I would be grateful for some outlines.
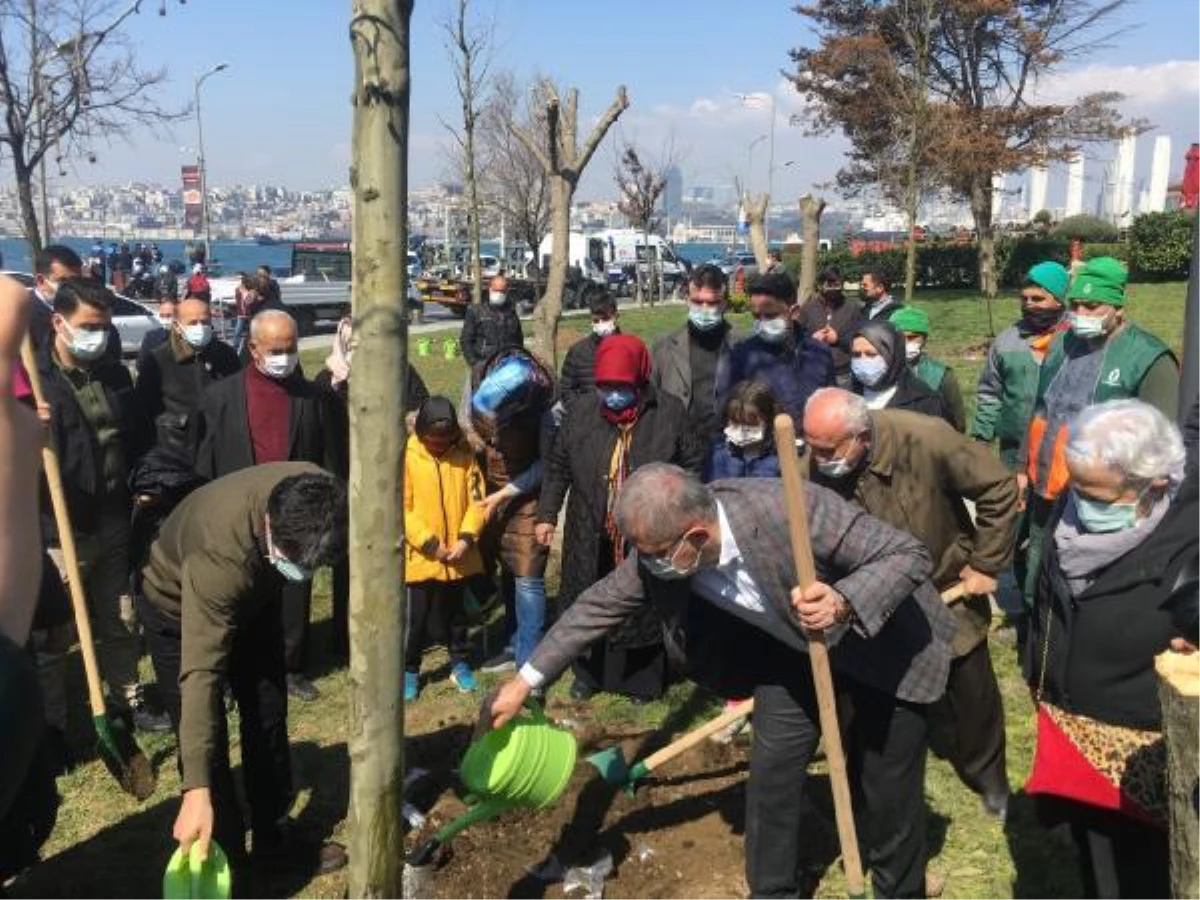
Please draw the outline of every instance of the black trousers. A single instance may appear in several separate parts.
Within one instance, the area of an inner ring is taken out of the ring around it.
[[[798,897],[801,890],[802,800],[807,772],[820,736],[819,712],[808,658],[750,625],[692,597],[686,619],[686,656],[689,676],[725,697],[746,697],[752,690],[755,700],[753,743],[747,792],[745,851],[748,883],[753,897]],[[840,689],[842,728],[858,829],[876,897],[924,897],[926,864],[924,782],[927,743],[926,708],[834,675]]]
[[[992,664],[988,645],[985,641],[964,656],[952,661],[945,695],[929,708],[930,743],[933,750],[951,763],[962,782],[979,795],[1007,794],[1006,743],[1003,703]]]
[[[1078,849],[1085,897],[1097,898],[1171,897],[1169,844],[1167,831],[1114,812],[1087,807],[1082,804],[1071,804],[1079,809],[1071,825],[1071,832]]]
[[[292,804],[292,784],[287,732],[287,695],[279,592],[254,616],[240,625],[232,644],[227,681],[239,709],[243,783],[251,814],[251,827],[257,835],[272,834]],[[146,600],[139,598],[139,613],[165,707],[178,736],[181,712],[179,677],[182,646],[181,622],[164,614]],[[209,781],[214,811],[214,837],[230,855],[244,855],[245,827],[230,766],[227,722],[222,702],[216,719],[215,754]]]
[[[336,659],[348,659],[349,651],[348,613],[350,568],[348,561],[345,560],[332,566],[332,653]]]
[[[424,581],[409,584],[405,664],[406,671],[419,672],[423,653],[429,647],[438,643],[446,644],[452,664],[468,662],[471,651],[467,619],[464,606],[465,582]]]
[[[296,582],[287,581],[282,588],[283,596],[281,614],[285,666],[287,674],[297,674],[303,672],[307,647],[311,603],[312,581]]]

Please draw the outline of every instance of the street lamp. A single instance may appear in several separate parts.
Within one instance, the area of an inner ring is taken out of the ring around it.
[[[206,266],[211,263],[211,239],[207,191],[207,171],[204,153],[203,135],[200,96],[200,89],[204,81],[211,76],[228,68],[228,62],[222,62],[195,77],[194,88],[196,116],[198,131],[198,161],[200,172],[202,210],[202,219],[205,237],[204,239],[205,261]]]
[[[767,186],[768,204],[764,214],[764,238],[768,238],[769,232],[770,200],[773,187],[773,181],[775,150],[775,136],[776,102],[773,92],[765,95],[765,99],[769,103],[770,113],[769,140],[769,156],[767,178]],[[744,106],[751,108],[760,108],[764,100],[764,94],[735,93],[734,94]]]

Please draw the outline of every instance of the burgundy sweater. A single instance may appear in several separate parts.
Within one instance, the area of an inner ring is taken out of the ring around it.
[[[290,422],[290,397],[283,383],[262,374],[256,365],[252,364],[245,369],[245,383],[248,426],[250,430],[256,464],[288,461]]]

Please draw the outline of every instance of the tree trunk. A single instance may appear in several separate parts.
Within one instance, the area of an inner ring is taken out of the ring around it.
[[[44,247],[35,204],[33,186],[33,169],[14,157],[13,164],[18,193],[18,199],[21,215],[24,235],[30,249],[30,259],[34,260]]]
[[[917,181],[918,176],[917,167],[916,150],[915,146],[910,148],[910,157],[905,191],[907,234],[904,293],[904,302],[909,305],[914,301],[916,278],[917,244],[915,238],[915,232],[919,210],[919,195]]]
[[[801,303],[805,302],[815,293],[820,243],[820,221],[825,205],[825,200],[805,194],[799,201],[802,229],[802,250],[798,289],[798,298]]]
[[[545,293],[537,308],[535,323],[535,340],[545,362],[557,371],[558,366],[556,340],[562,308],[569,258],[570,207],[572,187],[565,178],[554,174],[551,178],[551,223],[552,245],[550,265]]]
[[[750,245],[755,257],[759,272],[764,274],[769,264],[768,247],[765,226],[765,221],[769,200],[769,195],[765,193],[754,197],[747,197],[746,212]]]
[[[644,224],[643,237],[645,268],[645,278],[649,302],[652,308],[656,299],[655,294],[657,284],[655,258],[652,253],[649,237],[650,231],[648,222]]]
[[[1172,896],[1182,898],[1200,896],[1200,837],[1195,800],[1200,773],[1198,769],[1198,743],[1200,739],[1200,656],[1166,651],[1156,658],[1164,738],[1166,744]]]
[[[976,230],[979,288],[987,309],[989,333],[989,337],[995,338],[995,331],[992,302],[997,292],[997,282],[995,268],[994,233],[992,218],[992,207],[993,191],[990,175],[976,180],[971,189],[970,203]]]
[[[355,59],[352,162],[354,319],[358,344],[350,386],[351,455],[350,468],[350,591],[349,606],[351,707],[348,740],[351,765],[348,825],[350,865],[349,894],[358,897],[399,897],[402,890],[402,835],[400,811],[403,771],[402,653],[404,634],[402,486],[408,334],[406,309],[407,179],[410,85],[409,30],[413,0],[352,0],[351,38]]]

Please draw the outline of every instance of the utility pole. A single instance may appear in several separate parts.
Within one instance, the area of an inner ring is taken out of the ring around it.
[[[211,76],[228,68],[228,63],[222,62],[194,78],[194,99],[198,132],[198,164],[200,169],[202,220],[204,234],[205,266],[211,264],[211,240],[208,198],[207,168],[204,149],[200,95],[200,90],[204,81]]]

